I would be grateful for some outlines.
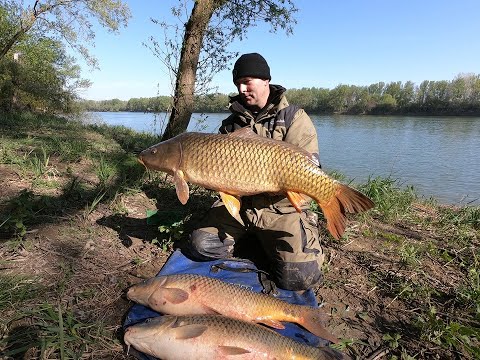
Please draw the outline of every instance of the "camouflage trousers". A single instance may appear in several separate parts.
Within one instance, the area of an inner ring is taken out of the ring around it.
[[[316,213],[306,209],[300,213],[285,199],[278,201],[273,197],[262,195],[242,198],[242,207],[239,213],[244,224],[242,224],[230,215],[222,202],[218,200],[206,214],[192,233],[189,240],[189,249],[193,257],[202,260],[236,257],[251,259],[259,268],[268,272],[272,276],[272,280],[281,288],[291,290],[304,290],[322,282],[321,266],[324,260],[324,255],[320,245]]]

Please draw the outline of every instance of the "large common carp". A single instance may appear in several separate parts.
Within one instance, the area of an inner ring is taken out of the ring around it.
[[[219,192],[229,212],[237,219],[240,208],[240,197],[262,193],[285,194],[299,213],[306,196],[315,200],[322,210],[327,221],[327,229],[337,239],[343,235],[346,223],[346,212],[355,213],[370,209],[374,205],[372,201],[359,192],[331,178],[321,170],[316,159],[304,149],[286,142],[262,137],[254,133],[250,126],[228,134],[184,133],[142,151],[138,160],[148,168],[166,172],[173,175],[177,195],[182,204],[187,203],[189,196],[188,182],[199,185]]]
[[[332,342],[338,342],[337,338],[323,327],[321,323],[327,316],[320,308],[302,305],[292,304],[262,293],[258,293],[240,286],[209,277],[195,274],[177,274],[151,278],[130,288],[126,294],[129,299],[162,313],[173,315],[219,314],[247,321],[261,323],[277,329],[285,329],[281,321],[297,323],[316,335]]]
[[[272,330],[259,325],[218,315],[204,315],[182,316],[164,315],[127,328],[124,337],[124,342],[128,347],[132,346],[142,353],[154,356],[163,360],[216,360],[223,359],[242,360],[246,359],[279,360],[312,360],[343,359],[343,354],[327,347],[319,348],[300,343],[288,337],[283,336]]]

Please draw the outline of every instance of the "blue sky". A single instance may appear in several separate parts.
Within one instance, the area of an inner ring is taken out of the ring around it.
[[[413,81],[418,85],[424,80],[452,80],[460,73],[471,73],[480,74],[480,0],[382,0],[347,0],[341,1],[293,0],[299,11],[296,16],[298,22],[292,35],[287,37],[283,31],[271,34],[265,25],[249,29],[247,40],[234,41],[229,50],[242,52],[259,52],[266,58],[271,68],[272,82],[290,88],[312,87],[333,88],[339,84],[358,85],[367,85],[381,81]],[[95,100],[118,98],[124,100],[135,97],[152,97],[158,95],[170,95],[172,91],[168,74],[164,66],[143,43],[149,43],[149,37],[154,36],[161,42],[162,29],[150,21],[151,17],[159,20],[172,21],[170,7],[179,0],[129,0],[132,17],[128,26],[117,35],[108,33],[99,26],[92,54],[99,60],[100,70],[89,70],[82,62],[82,76],[92,81],[92,87],[80,96]],[[219,73],[213,80],[221,93],[235,92],[235,88],[231,81],[231,70]]]

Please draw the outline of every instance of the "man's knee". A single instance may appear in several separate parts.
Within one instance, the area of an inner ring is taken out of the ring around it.
[[[310,261],[306,262],[288,262],[279,264],[276,273],[276,284],[281,288],[294,291],[305,290],[321,284],[323,280],[323,275],[321,269],[321,265],[316,261]]]
[[[189,249],[192,257],[202,260],[208,260],[222,258],[228,258],[232,256],[234,243],[233,239],[228,238],[221,240],[217,234],[212,233],[199,229],[192,231],[190,238],[190,244]]]

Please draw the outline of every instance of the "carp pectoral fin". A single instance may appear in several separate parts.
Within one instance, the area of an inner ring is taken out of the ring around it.
[[[188,299],[189,295],[187,292],[181,289],[175,288],[166,288],[162,289],[162,294],[165,299],[166,300],[171,303],[175,304],[179,304],[184,302]]]
[[[189,188],[187,183],[185,180],[183,171],[177,169],[174,173],[174,180],[177,196],[181,203],[184,205],[186,204],[189,198]]]
[[[260,323],[275,329],[281,329],[279,330],[285,329],[285,327],[281,322],[271,319],[262,319],[260,320],[255,320],[255,322]]]
[[[236,219],[238,220],[239,218],[239,212],[241,207],[241,203],[240,199],[232,195],[223,192],[219,192],[220,195],[222,200],[230,214]]]
[[[301,206],[303,206],[307,199],[300,193],[291,191],[287,191],[287,197],[297,211],[298,212],[302,212]]]
[[[219,312],[212,308],[206,305],[202,304],[201,306],[205,314],[214,314],[216,315],[221,314]]]
[[[208,325],[192,324],[190,325],[180,325],[174,329],[173,330],[175,334],[175,338],[178,339],[188,339],[195,338],[202,335],[208,328]]]
[[[249,353],[251,352],[247,349],[242,348],[238,347],[230,346],[219,346],[218,348],[220,352],[223,356],[235,355],[239,355]]]

